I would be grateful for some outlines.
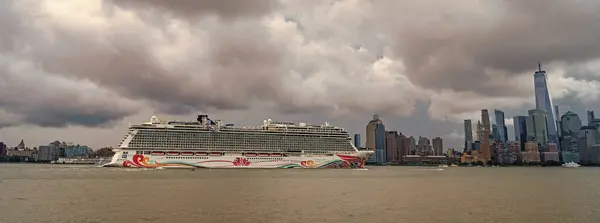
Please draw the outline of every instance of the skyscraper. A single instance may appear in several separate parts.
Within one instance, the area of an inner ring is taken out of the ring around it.
[[[582,126],[581,120],[578,115],[570,111],[561,116],[561,130],[562,146],[561,144],[562,152],[563,162],[580,162],[579,156],[578,141],[578,133]]]
[[[496,124],[492,124],[492,128],[491,126],[492,132],[492,137],[493,141],[497,141],[500,140],[498,129],[498,126]]]
[[[545,151],[546,146],[549,141],[548,138],[547,127],[549,123],[547,121],[547,115],[545,110],[539,109],[532,109],[528,111],[531,122],[527,124],[531,124],[533,132],[528,132],[528,135],[532,133],[533,138],[536,142],[540,144],[542,151]]]
[[[526,125],[527,121],[527,116],[516,116],[513,118],[515,137],[515,141],[518,141],[520,144],[521,150],[524,150],[524,146],[527,141],[527,129]]]
[[[587,117],[588,125],[591,125],[592,120],[596,119],[595,118],[594,113],[594,111],[590,111],[592,110],[588,111],[587,112]]]
[[[508,141],[507,132],[507,128],[505,122],[505,115],[503,111],[499,110],[494,110],[495,117],[497,128],[499,140],[502,142],[506,142]]]
[[[373,115],[373,119],[367,124],[366,129],[366,137],[367,135],[366,144],[367,149],[375,150],[375,154],[370,158],[369,162],[374,162],[380,164],[384,162],[385,160],[385,128],[382,121],[380,120],[378,115]]]
[[[550,93],[548,89],[547,79],[546,72],[541,69],[541,64],[538,64],[538,71],[535,72],[534,77],[534,85],[535,93],[536,109],[541,110],[545,110],[546,114],[546,118],[548,139],[549,142],[558,143],[558,135],[557,131],[555,114]]]
[[[482,141],[483,139],[483,128],[481,123],[480,120],[478,120],[476,128],[477,132],[477,139],[478,141]]]
[[[359,134],[354,134],[354,141],[355,147],[359,148],[361,145],[361,135]]]
[[[442,155],[443,151],[443,142],[442,138],[438,137],[437,137],[432,140],[433,148],[433,155],[440,156]]]
[[[466,119],[468,120],[464,120],[464,143],[465,149],[469,148],[469,143],[470,145],[473,141],[472,127],[472,123],[470,119]]]
[[[483,128],[482,135],[481,147],[479,152],[480,156],[480,160],[484,162],[484,163],[491,160],[490,139],[491,134],[490,129],[490,123],[489,114],[487,109],[482,109],[481,113],[482,127]]]

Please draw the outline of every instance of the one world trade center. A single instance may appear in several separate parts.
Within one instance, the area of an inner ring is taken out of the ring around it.
[[[548,142],[556,143],[558,148],[558,139],[556,118],[554,116],[554,107],[552,102],[550,93],[548,89],[547,81],[546,72],[541,69],[541,64],[538,63],[538,71],[535,72],[534,77],[535,98],[536,104],[536,109],[545,110],[547,115],[547,124]],[[544,147],[547,145],[543,145]]]

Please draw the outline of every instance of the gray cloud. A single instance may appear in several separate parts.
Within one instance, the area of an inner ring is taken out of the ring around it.
[[[381,6],[394,10],[393,15],[385,18],[398,20],[391,23],[396,36],[393,40],[395,44],[394,52],[404,61],[410,79],[420,85],[433,89],[446,88],[458,91],[473,91],[483,95],[494,96],[521,96],[530,94],[530,90],[511,88],[510,77],[524,73],[533,73],[538,61],[545,63],[558,61],[570,63],[579,63],[600,57],[600,45],[596,43],[600,38],[600,5],[594,1],[580,1],[575,5],[573,1],[547,0],[517,1],[465,1],[449,7],[452,9],[429,10],[410,12],[416,8],[409,5],[420,3],[402,1],[399,7]],[[461,12],[461,6],[469,8],[468,13]],[[442,3],[434,1],[422,4]],[[394,11],[400,7],[401,12]]]
[[[249,1],[227,0],[142,0],[104,0],[104,4],[116,6],[137,11],[154,10],[163,11],[178,17],[191,18],[196,18],[207,15],[216,15],[226,19],[252,17],[263,15],[269,12],[276,7],[278,2],[274,0],[255,0]]]

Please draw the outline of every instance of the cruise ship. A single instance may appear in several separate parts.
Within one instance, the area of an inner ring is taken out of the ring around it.
[[[346,130],[327,123],[320,125],[313,125],[305,123],[279,122],[269,119],[263,121],[263,125],[256,127],[237,127],[232,124],[224,124],[219,120],[212,120],[206,115],[198,115],[197,121],[161,121],[155,115],[147,122],[142,124],[130,125],[129,130],[117,148],[113,150],[115,154],[109,163],[102,165],[106,167],[162,168],[363,168],[365,163],[374,151],[358,151]]]

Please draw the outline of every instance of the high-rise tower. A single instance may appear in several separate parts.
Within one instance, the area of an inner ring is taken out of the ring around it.
[[[498,139],[503,142],[507,142],[508,141],[507,132],[507,128],[505,122],[505,115],[503,111],[499,110],[494,110],[494,112],[497,128],[498,135]]]
[[[464,137],[465,149],[469,148],[469,144],[473,143],[472,124],[471,120],[469,119],[465,120],[464,121]]]
[[[558,145],[558,133],[556,125],[556,119],[553,114],[555,114],[550,93],[548,89],[547,79],[546,72],[541,69],[541,64],[538,63],[538,71],[535,72],[534,77],[534,85],[535,93],[536,109],[542,110],[546,111],[548,142],[557,143]]]
[[[487,109],[482,109],[481,112],[482,127],[483,127],[481,144],[480,149],[480,157],[482,158],[479,160],[485,163],[491,160],[490,139],[491,132],[490,127],[491,129],[490,122],[489,113]]]

